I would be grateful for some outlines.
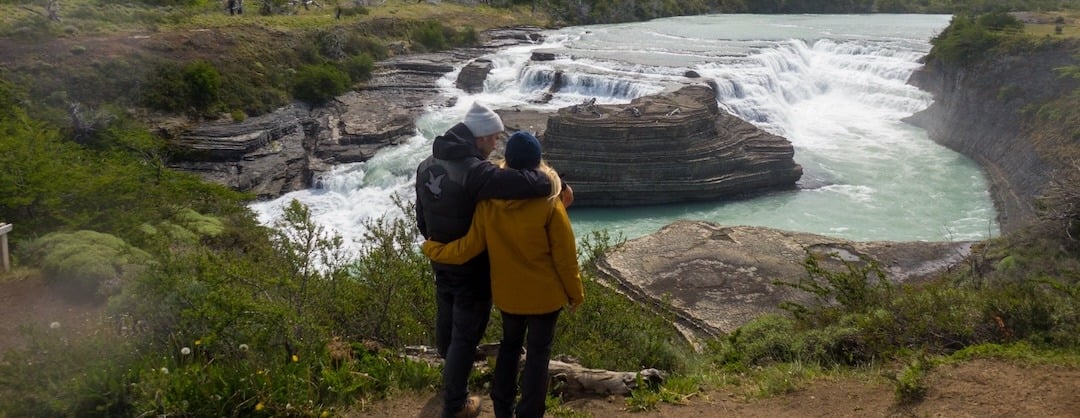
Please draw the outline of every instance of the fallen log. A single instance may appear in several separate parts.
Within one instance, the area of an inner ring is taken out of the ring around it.
[[[640,385],[656,386],[662,384],[666,377],[662,371],[650,367],[637,372],[617,371],[587,368],[574,362],[551,360],[549,364],[549,374],[552,392],[572,398],[616,395],[627,396]],[[441,364],[442,360],[432,348],[424,346],[405,346],[405,357],[415,361],[423,362],[433,365]],[[496,357],[499,346],[496,342],[477,346],[476,359],[479,368],[487,368],[487,360]],[[527,354],[523,349],[522,365]]]
[[[656,369],[650,368],[635,372],[624,372],[585,368],[581,365],[553,360],[549,362],[549,374],[555,383],[554,388],[557,392],[574,397],[619,395],[626,396],[640,384],[653,386],[661,384],[665,378],[664,373]]]

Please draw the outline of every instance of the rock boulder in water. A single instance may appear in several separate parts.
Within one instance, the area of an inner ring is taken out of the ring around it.
[[[792,144],[783,137],[771,134],[719,109],[713,88],[705,85],[689,85],[672,92],[635,99],[630,104],[602,105],[587,102],[562,109],[548,119],[543,139],[545,157],[575,189],[575,206],[626,206],[712,200],[747,193],[793,187],[802,175],[802,167],[794,162]]]

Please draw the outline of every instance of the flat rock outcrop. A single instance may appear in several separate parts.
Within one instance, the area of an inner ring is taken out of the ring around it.
[[[194,173],[208,181],[224,185],[233,189],[252,192],[261,197],[275,196],[285,191],[299,189],[310,182],[311,173],[307,166],[308,156],[304,144],[307,126],[311,124],[310,110],[301,105],[291,105],[269,114],[249,118],[241,122],[213,123],[195,127],[169,142],[174,154],[171,165],[175,169]]]
[[[779,303],[786,301],[811,303],[810,295],[791,287],[775,284],[776,281],[795,282],[808,276],[802,262],[810,254],[814,254],[823,268],[838,271],[845,269],[843,261],[858,262],[863,257],[876,261],[888,279],[897,282],[909,282],[931,277],[935,273],[961,262],[970,251],[970,242],[852,242],[820,235],[749,226],[723,226],[709,222],[681,220],[673,223],[652,234],[628,241],[599,259],[598,268],[618,289],[634,299],[661,309],[671,309],[683,329],[697,334],[714,335],[730,332],[764,313],[780,312]]]
[[[627,206],[708,200],[768,190],[793,187],[802,174],[802,167],[794,162],[792,144],[784,138],[771,134],[719,109],[713,88],[703,84],[694,84],[666,93],[634,99],[629,104],[603,105],[588,102],[561,109],[548,118],[543,134],[544,156],[575,189],[575,206]]]

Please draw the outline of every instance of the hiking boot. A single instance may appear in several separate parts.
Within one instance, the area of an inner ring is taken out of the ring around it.
[[[475,418],[479,416],[481,407],[481,399],[477,396],[470,396],[461,410],[454,414],[454,418]]]

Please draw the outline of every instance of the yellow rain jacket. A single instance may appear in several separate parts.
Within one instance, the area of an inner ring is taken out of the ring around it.
[[[568,304],[577,305],[585,299],[579,272],[575,239],[566,210],[559,199],[536,198],[525,200],[483,200],[477,205],[469,231],[465,236],[446,244],[428,240],[423,245],[423,251],[433,261],[450,264],[462,264],[488,249],[491,268],[491,285],[494,304],[504,312],[524,315],[554,312]]]

